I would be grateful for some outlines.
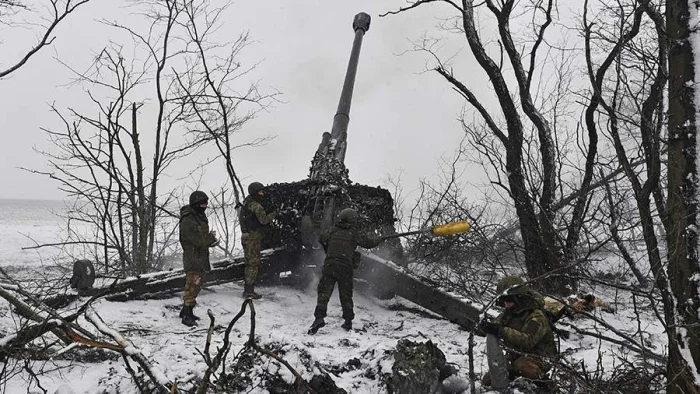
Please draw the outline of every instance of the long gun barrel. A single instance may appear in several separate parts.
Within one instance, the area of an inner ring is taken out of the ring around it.
[[[355,16],[353,23],[353,28],[355,35],[345,78],[337,110],[333,120],[331,135],[331,139],[336,141],[335,159],[344,162],[346,149],[347,133],[349,121],[349,117],[354,85],[362,42],[364,34],[369,30],[371,18],[367,13],[360,13]]]
[[[328,172],[332,172],[331,167],[335,167],[329,162],[344,163],[346,150],[347,134],[349,120],[349,116],[355,80],[361,47],[364,35],[369,30],[371,18],[367,13],[359,13],[354,17],[353,24],[353,28],[355,34],[350,57],[337,110],[333,120],[333,123],[330,135],[325,132],[316,154],[310,176],[311,179],[322,177]]]

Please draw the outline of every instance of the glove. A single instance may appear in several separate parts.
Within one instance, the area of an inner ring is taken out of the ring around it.
[[[216,231],[212,230],[211,232],[210,230],[210,236],[211,236],[213,240],[209,246],[210,247],[214,247],[218,245],[219,243],[219,241],[216,235]]]
[[[495,336],[499,337],[502,326],[501,324],[494,323],[486,321],[482,321],[479,326],[480,330],[487,334],[495,335]]]
[[[271,219],[275,219],[278,215],[278,210],[274,210],[273,212],[269,214],[269,215]]]

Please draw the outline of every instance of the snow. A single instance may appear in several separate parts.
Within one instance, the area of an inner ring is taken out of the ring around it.
[[[10,341],[14,340],[17,336],[15,335],[6,335],[1,339],[0,340],[0,347],[3,347],[7,345]]]
[[[468,333],[448,321],[414,313],[407,308],[422,308],[403,299],[381,300],[355,293],[356,328],[348,333],[339,327],[343,321],[337,296],[330,301],[327,323],[315,336],[305,334],[313,319],[316,296],[314,288],[302,290],[286,287],[261,287],[257,289],[264,297],[255,303],[256,315],[256,340],[262,347],[269,345],[308,380],[319,370],[329,372],[338,386],[352,393],[381,393],[386,391],[380,380],[368,378],[365,371],[371,370],[376,376],[391,372],[393,358],[387,354],[400,339],[406,338],[415,341],[433,341],[445,354],[447,362],[456,366],[460,372],[452,380],[467,385],[468,364],[467,345]],[[194,312],[203,318],[198,326],[190,329],[180,324],[178,314],[181,303],[179,298],[122,302],[97,301],[88,316],[97,312],[104,321],[100,329],[106,332],[113,330],[140,351],[162,375],[158,378],[173,381],[177,377],[181,387],[187,387],[188,382],[204,373],[206,366],[197,349],[203,351],[209,322],[205,310],[211,309],[217,320],[211,348],[214,353],[222,343],[223,328],[240,309],[242,302],[242,283],[231,283],[203,289]],[[65,367],[62,371],[42,378],[42,385],[51,391],[67,386],[77,394],[103,392],[98,387],[109,388],[110,392],[128,393],[137,392],[121,360],[85,364],[54,360],[56,364]],[[562,350],[573,349],[572,363],[583,361],[592,371],[601,355],[603,364],[612,367],[620,350],[592,339],[576,337],[561,343]],[[630,301],[619,301],[617,307],[621,312],[615,315],[599,312],[601,319],[621,330],[632,329],[634,315],[623,306]],[[230,354],[236,354],[248,339],[251,315],[247,312],[234,326],[231,336],[232,346]],[[663,330],[650,312],[645,318],[644,330],[656,345],[664,342]],[[284,367],[262,355],[264,363],[256,368],[279,372],[286,381],[293,382],[293,375]],[[478,375],[486,370],[483,339],[476,336],[475,355],[475,368]],[[23,389],[27,383],[20,377],[9,382],[8,393]],[[360,360],[360,368],[336,372],[354,357]],[[596,324],[588,320],[577,320],[575,324],[580,328],[591,330]],[[265,389],[261,387],[249,391],[253,393],[266,393]],[[398,310],[389,310],[391,304],[406,307]],[[3,325],[8,321],[0,320]]]
[[[694,69],[694,81],[700,81],[700,11],[699,13],[700,3],[696,0],[688,0],[689,17],[688,24],[690,32],[690,42],[693,53]],[[688,334],[686,330],[679,328],[680,340],[685,343],[681,350],[682,357],[685,359],[694,375],[695,385],[700,386],[700,366],[696,365],[689,349]],[[695,83],[694,86],[694,106],[696,113],[695,117],[696,139],[700,134],[697,128],[700,126],[700,84]],[[700,166],[700,148],[700,144],[696,143],[695,162],[696,166]],[[700,167],[695,170],[695,174],[700,174]],[[696,187],[696,193],[700,193],[700,187]],[[696,201],[700,201],[700,196],[695,196]],[[700,222],[700,217],[696,217],[696,223]],[[695,213],[700,216],[700,211]]]
[[[700,19],[698,9],[699,5],[697,0],[688,0],[688,4],[690,17],[688,21],[688,25],[690,29],[690,42],[693,53],[693,59],[700,59],[700,31],[697,30],[700,26]],[[698,117],[698,113],[700,110],[700,88],[699,84],[694,84],[695,89],[694,94],[694,102],[696,110],[696,117],[695,122],[696,128],[700,123],[700,117]],[[700,76],[700,62],[695,60],[694,65],[695,76],[694,81],[700,80],[698,77]],[[688,83],[692,83],[693,81],[688,81]]]
[[[67,269],[59,267],[57,263],[71,261],[68,254],[69,250],[58,247],[49,247],[38,249],[26,249],[38,245],[59,242],[64,238],[65,232],[62,221],[56,216],[65,214],[68,210],[68,206],[64,201],[48,200],[0,200],[0,265],[10,274],[17,279],[21,279],[33,276],[36,272],[47,273],[66,273]],[[81,231],[79,226],[73,223],[71,229],[75,231]],[[77,247],[72,250],[77,251]]]
[[[75,394],[75,390],[74,392],[70,387],[66,385],[61,385],[63,386],[59,386],[55,392],[55,394]]]
[[[315,291],[302,291],[289,288],[260,287],[259,292],[265,297],[255,304],[257,314],[256,337],[260,344],[283,344],[284,358],[308,380],[315,372],[303,366],[304,352],[309,352],[313,364],[326,371],[335,366],[345,365],[349,359],[358,358],[362,365],[360,369],[333,376],[337,384],[353,393],[382,392],[381,383],[363,377],[363,369],[372,368],[379,372],[390,372],[393,361],[385,352],[394,348],[399,339],[406,338],[421,341],[431,339],[446,355],[447,361],[459,365],[464,376],[466,363],[466,333],[453,324],[441,319],[428,319],[409,312],[387,310],[386,305],[394,303],[409,303],[399,300],[382,301],[356,294],[355,298],[356,312],[355,329],[349,332],[340,328],[342,321],[339,302],[334,298],[329,306],[328,325],[312,336],[305,334],[312,320],[316,298]],[[165,376],[172,381],[176,378],[184,385],[193,376],[201,376],[207,367],[196,349],[203,350],[208,326],[205,309],[211,309],[216,317],[217,327],[224,325],[237,313],[243,300],[241,284],[235,283],[205,289],[198,299],[200,305],[194,311],[203,318],[198,327],[190,329],[180,324],[178,316],[180,299],[120,302],[98,301],[93,309],[104,319],[105,331],[114,329],[122,333],[156,365],[162,368]],[[70,366],[58,376],[52,376],[41,384],[51,391],[62,385],[72,387],[76,393],[91,393],[98,389],[74,383],[76,376],[83,376],[82,380],[94,382],[109,376],[106,381],[119,392],[128,392],[134,388],[130,378],[123,367],[114,368],[116,362],[107,361],[91,366],[86,370],[84,365]],[[238,352],[246,341],[250,326],[249,313],[234,326],[231,338],[233,345],[232,354]],[[212,351],[222,344],[222,334],[219,329],[213,336]],[[10,382],[10,392],[27,384],[20,379]],[[292,381],[293,377],[283,366],[280,371],[287,381]],[[116,369],[116,374],[108,373],[110,368]]]
[[[265,298],[256,302],[256,343],[278,353],[307,379],[323,371],[329,373],[338,386],[352,393],[383,393],[387,391],[377,376],[390,372],[394,361],[390,353],[401,338],[421,342],[430,340],[444,352],[447,361],[459,371],[447,384],[468,390],[468,332],[410,302],[400,298],[381,300],[355,292],[355,318],[353,331],[347,332],[339,327],[343,321],[337,295],[331,299],[326,325],[315,336],[306,333],[312,321],[316,298],[315,285],[304,289],[264,286],[256,288]],[[178,380],[180,388],[191,388],[194,381],[204,374],[207,366],[198,351],[203,351],[209,322],[206,312],[210,308],[217,320],[211,346],[212,355],[222,344],[223,329],[240,309],[242,302],[242,283],[230,283],[204,288],[198,298],[198,305],[194,312],[202,318],[198,327],[189,328],[181,324],[178,315],[181,305],[181,294],[168,299],[112,302],[103,299],[96,301],[86,316],[101,317],[99,325],[102,331],[123,337],[130,353],[146,357],[161,382]],[[65,356],[77,351],[92,352],[82,346],[71,345],[69,349],[56,347],[51,360],[36,363],[56,370],[40,376],[41,384],[49,393],[62,392],[79,394],[106,393],[138,393],[122,359],[98,361],[68,361]],[[646,344],[647,349],[657,354],[663,354],[667,345],[663,328],[651,311],[641,310],[639,328],[628,294],[620,294],[600,288],[585,289],[599,296],[618,311],[614,314],[598,311],[592,313],[600,320]],[[599,363],[607,373],[620,363],[617,357],[624,352],[620,347],[594,338],[573,334],[570,340],[561,340],[561,349],[569,365],[584,363],[588,371],[595,371]],[[229,358],[238,353],[247,341],[250,327],[250,315],[248,311],[234,326],[231,336],[232,346]],[[7,302],[0,300],[0,335],[6,343],[20,325]],[[293,381],[293,375],[276,361],[261,355],[262,363],[255,366],[257,371],[278,372],[286,382]],[[0,262],[5,267],[32,257],[37,252],[10,248],[5,240],[7,259]],[[27,392],[27,386],[36,387],[27,374],[23,373],[12,378],[6,388],[6,393]],[[475,337],[475,371],[478,377],[486,370],[484,338]],[[606,335],[616,337],[591,319],[577,319],[574,323],[565,318],[563,322],[587,331],[599,329]],[[81,317],[77,323],[98,335],[97,329]],[[249,390],[251,394],[268,392],[261,385]],[[348,360],[359,359],[359,368],[348,367]],[[0,232],[10,233],[9,226],[0,221]],[[606,268],[614,269],[616,262],[608,258]],[[114,339],[99,334],[102,340],[114,343]],[[72,307],[82,305],[86,298],[75,302]],[[42,231],[51,232],[47,223]]]

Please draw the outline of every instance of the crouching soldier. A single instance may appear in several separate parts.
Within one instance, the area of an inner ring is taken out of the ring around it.
[[[506,355],[509,379],[514,379],[519,376],[535,380],[544,379],[550,367],[547,359],[556,355],[557,349],[554,338],[554,334],[548,318],[544,310],[544,299],[541,294],[526,286],[520,277],[503,277],[497,284],[497,291],[500,295],[495,304],[504,307],[504,312],[493,322],[483,321],[479,327],[484,333],[493,335],[501,339],[506,348]],[[482,385],[491,387],[491,375],[487,372],[482,379]]]
[[[209,248],[217,245],[218,241],[214,232],[209,230],[208,221],[205,213],[208,203],[208,197],[203,191],[194,191],[189,198],[189,205],[182,207],[180,211],[179,232],[179,238],[183,252],[183,264],[186,275],[186,281],[183,299],[183,305],[180,315],[183,325],[193,326],[199,318],[193,314],[193,309],[196,304],[196,299],[201,289],[202,274],[211,270],[209,258]]]
[[[362,233],[357,230],[358,215],[355,210],[348,208],[341,211],[337,219],[336,225],[321,237],[321,243],[327,253],[322,270],[322,276],[317,288],[317,305],[314,312],[315,319],[308,333],[313,334],[326,324],[324,320],[327,314],[327,306],[333,292],[335,284],[337,283],[344,322],[341,327],[347,330],[351,330],[354,317],[353,304],[353,273],[357,259],[355,250],[357,246],[368,248],[374,248],[382,242],[381,238]]]
[[[278,211],[274,211],[268,214],[261,203],[264,196],[264,186],[258,182],[254,182],[249,185],[248,190],[249,194],[243,202],[239,214],[239,220],[242,234],[241,237],[242,246],[244,251],[245,267],[245,280],[243,298],[259,299],[263,296],[255,292],[255,285],[258,279],[261,263],[261,253],[263,233],[276,216]]]

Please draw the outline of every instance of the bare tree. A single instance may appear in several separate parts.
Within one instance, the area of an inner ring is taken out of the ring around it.
[[[40,28],[39,37],[36,43],[22,55],[20,59],[10,61],[10,63],[0,66],[0,79],[5,78],[22,67],[36,54],[41,50],[51,44],[55,38],[54,34],[57,27],[79,8],[91,0],[52,0],[37,2],[33,2],[29,6],[25,1],[19,0],[0,0],[0,25],[15,26],[14,18],[20,17],[24,18],[24,14],[34,14],[39,20],[35,25]]]
[[[62,189],[80,201],[70,219],[94,226],[98,231],[92,240],[81,236],[75,242],[99,246],[104,267],[140,273],[160,267],[164,250],[170,246],[177,216],[167,208],[178,200],[174,191],[161,191],[161,180],[171,164],[206,144],[215,143],[229,173],[235,197],[239,198],[241,186],[233,165],[232,152],[236,147],[230,138],[254,115],[255,109],[239,115],[246,103],[251,103],[258,109],[263,109],[269,96],[258,95],[256,85],[252,84],[241,94],[236,93],[236,83],[247,79],[249,69],[242,69],[237,56],[247,42],[244,36],[233,43],[220,44],[209,41],[225,8],[209,8],[208,1],[134,2],[139,14],[150,23],[143,32],[119,22],[104,21],[118,32],[125,33],[133,39],[137,54],[144,53],[144,58],[127,59],[123,45],[111,44],[99,53],[92,67],[85,72],[76,72],[78,83],[85,87],[96,112],[94,116],[70,107],[67,112],[53,106],[63,124],[63,131],[45,129],[55,145],[54,151],[43,152],[50,160],[51,170],[43,173],[59,181]],[[145,127],[137,122],[139,113],[155,114]],[[227,55],[219,66],[215,51],[227,51]],[[265,139],[247,144],[255,146]],[[120,262],[115,268],[112,260]]]
[[[693,365],[697,365],[698,353],[684,358],[685,349],[697,349],[699,345],[697,328],[697,291],[693,294],[693,274],[698,272],[697,253],[686,247],[697,244],[694,227],[695,165],[687,163],[694,159],[694,125],[693,92],[688,83],[693,77],[691,50],[683,42],[683,35],[687,36],[687,25],[672,20],[671,16],[685,20],[683,14],[688,8],[687,3],[674,11],[667,4],[665,21],[662,12],[662,5],[646,0],[601,4],[600,13],[605,18],[594,24],[588,16],[588,2],[584,14],[588,70],[593,70],[590,47],[610,47],[595,77],[591,71],[597,102],[603,109],[600,120],[606,120],[606,130],[613,144],[616,157],[634,197],[642,235],[656,290],[660,296],[662,313],[659,319],[666,329],[669,346],[667,372],[669,392],[697,392],[698,382],[693,382]],[[669,123],[666,137],[663,90],[669,84]],[[660,247],[663,243],[655,229],[661,224],[665,230],[668,254],[664,257]],[[663,175],[668,172],[668,202],[662,188]],[[600,73],[606,65],[615,70],[606,77]],[[662,166],[668,140],[668,168]],[[630,163],[637,160],[643,161],[643,172]],[[689,314],[688,307],[679,308],[679,303],[696,306]],[[624,245],[616,238],[620,251],[624,253]],[[610,37],[620,37],[611,42]]]
[[[560,188],[567,181],[574,199],[560,192],[561,201],[573,202],[572,211],[561,217],[566,225],[565,243],[549,243],[547,235],[547,208],[558,207],[546,199],[548,169],[552,167],[546,151],[546,128],[539,123],[528,96],[534,78],[519,61],[529,58],[532,72],[539,45],[546,45],[545,32],[555,15],[552,1],[515,2],[486,0],[482,5],[494,16],[498,31],[499,46],[490,48],[510,60],[508,67],[488,55],[474,23],[474,14],[481,6],[470,1],[418,0],[398,12],[407,11],[428,3],[444,3],[457,10],[461,26],[453,28],[466,36],[472,53],[489,77],[505,119],[505,130],[500,130],[501,122],[448,67],[431,52],[439,64],[435,68],[476,110],[483,120],[483,126],[468,125],[465,129],[475,137],[475,148],[493,169],[493,173],[507,176],[507,185],[498,176],[491,180],[514,199],[524,243],[526,260],[534,242],[527,243],[527,231],[541,239],[541,245],[554,245],[570,263],[581,236],[598,237],[593,225],[589,231],[583,224],[587,221],[607,223],[612,238],[624,257],[626,248],[622,233],[634,227],[640,228],[655,288],[645,295],[654,307],[659,304],[662,311],[656,311],[668,334],[669,352],[667,367],[668,389],[672,392],[698,392],[697,371],[700,355],[698,308],[700,304],[698,293],[697,210],[696,135],[692,51],[688,40],[690,28],[687,2],[666,2],[666,18],[662,17],[663,7],[649,0],[583,2],[582,15],[585,63],[591,85],[580,95],[586,102],[584,115],[587,146],[582,150],[585,160],[579,171],[581,182],[576,187],[558,173],[553,182]],[[533,38],[518,47],[526,50],[514,51],[510,22],[513,15],[528,15]],[[539,162],[532,159],[532,142],[520,122],[519,111],[526,115],[538,132]],[[635,211],[623,213],[631,227],[621,227],[619,199],[628,192],[632,195]],[[512,72],[511,78],[518,86],[519,107],[512,99],[503,75],[505,71]],[[608,211],[600,209],[601,195],[592,193],[595,185],[607,187]],[[518,205],[532,201],[531,207],[539,210],[539,234],[533,231],[531,208]],[[668,138],[666,134],[663,93],[668,83],[669,101]],[[667,233],[667,262],[657,232],[660,227]],[[647,279],[628,255],[627,259],[641,284]],[[595,166],[606,166],[610,170],[594,183]],[[666,171],[668,175],[668,198],[662,187]],[[612,180],[623,194],[613,194],[609,184]],[[564,168],[560,152],[553,168]],[[537,271],[526,261],[529,276]],[[520,143],[515,151],[508,144],[514,141]],[[666,150],[668,154],[668,167],[663,166]],[[556,124],[558,117],[550,117],[550,124]],[[531,194],[522,194],[523,185]],[[530,154],[525,158],[520,147]],[[512,171],[521,171],[520,179]]]
[[[650,263],[661,289],[665,289],[665,275],[660,269],[662,261],[655,232],[655,208],[663,215],[665,211],[665,198],[661,190],[661,150],[663,108],[662,89],[666,82],[666,70],[664,56],[666,47],[663,39],[647,39],[645,34],[638,38],[644,26],[646,31],[655,32],[655,21],[659,16],[658,11],[647,1],[639,3],[635,1],[627,3],[621,2],[614,6],[602,6],[601,15],[615,15],[616,19],[610,24],[589,15],[589,2],[585,3],[583,19],[587,66],[592,87],[592,96],[585,114],[588,131],[602,128],[603,121],[607,121],[606,131],[612,141],[616,158],[634,195]],[[641,142],[627,137],[638,129],[641,133]],[[643,164],[644,173],[631,163],[640,160]],[[602,58],[599,67],[593,58]],[[599,48],[599,54],[593,53],[593,47]],[[653,194],[657,207],[651,205]],[[605,111],[599,114],[599,106]],[[639,156],[640,144],[643,154]],[[609,201],[613,210],[614,202]]]
[[[213,143],[219,154],[217,158],[222,160],[227,173],[235,205],[241,202],[245,192],[234,164],[234,151],[239,148],[260,146],[269,140],[269,136],[258,137],[251,140],[237,141],[236,136],[247,122],[254,118],[258,112],[266,109],[278,93],[261,93],[257,82],[250,83],[248,78],[256,66],[244,67],[239,59],[241,52],[251,43],[247,33],[241,35],[231,42],[219,43],[212,36],[222,24],[222,14],[229,8],[230,2],[220,7],[214,7],[206,0],[183,2],[183,27],[186,32],[186,38],[195,47],[193,56],[188,59],[188,68],[176,76],[186,111],[189,128],[198,144]]]
[[[494,143],[481,144],[482,151],[499,174],[503,174],[504,180],[496,179],[496,186],[502,188],[511,200],[517,215],[524,248],[525,264],[530,277],[543,278],[541,286],[548,291],[567,293],[576,288],[576,282],[565,275],[572,272],[571,263],[584,216],[588,195],[584,192],[576,202],[575,208],[570,215],[569,241],[563,246],[556,227],[557,221],[554,207],[562,182],[559,178],[562,162],[554,128],[558,127],[556,111],[548,111],[546,106],[559,104],[546,103],[538,92],[541,69],[538,65],[544,58],[549,59],[545,36],[551,27],[556,12],[554,0],[518,2],[512,0],[498,1],[487,0],[478,4],[471,0],[453,1],[418,0],[394,13],[404,12],[431,3],[448,4],[456,13],[452,29],[462,35],[479,65],[488,77],[501,110],[498,116],[488,109],[484,102],[457,76],[458,72],[434,56],[437,64],[433,69],[446,80],[481,117],[485,128],[464,124],[466,130],[482,130],[494,138]],[[596,138],[592,135],[584,151],[588,157],[578,189],[588,190],[593,174],[593,161],[596,154]],[[487,12],[496,24],[497,36],[493,38],[482,37],[477,27],[476,12]],[[527,39],[514,36],[512,23],[524,14],[530,20]],[[499,58],[488,55],[493,49]],[[553,272],[561,275],[556,277],[545,275]],[[499,42],[496,48],[491,42]],[[502,62],[508,60],[507,66]]]
[[[137,110],[143,104],[137,103],[136,91],[149,82],[148,65],[129,62],[122,54],[120,47],[114,46],[101,52],[88,72],[78,74],[78,81],[85,86],[97,112],[94,116],[69,107],[66,115],[55,105],[53,109],[63,123],[63,130],[45,129],[54,146],[53,150],[41,152],[50,160],[50,170],[43,173],[59,181],[61,189],[77,201],[69,215],[69,220],[86,223],[96,228],[96,234],[74,234],[73,242],[93,242],[99,245],[104,268],[139,273],[146,272],[156,264],[153,260],[156,235],[156,219],[169,216],[162,208],[174,200],[173,194],[158,196],[157,187],[160,176],[175,159],[187,153],[191,146],[185,145],[171,148],[168,144],[174,125],[181,119],[176,106],[171,110],[159,83],[155,83],[155,95],[162,98],[157,101],[160,126],[154,126],[156,136],[140,133],[137,120]],[[153,169],[146,167],[149,141],[155,142]],[[105,104],[102,94],[108,97],[109,103]],[[118,262],[117,266],[112,265],[113,260]],[[163,57],[169,56],[166,50]]]
[[[523,258],[522,244],[513,234],[503,237],[496,236],[512,218],[495,211],[487,198],[478,204],[469,202],[465,192],[464,167],[467,144],[463,140],[453,157],[442,160],[438,179],[434,181],[420,180],[418,189],[419,193],[412,206],[402,215],[402,219],[398,226],[403,231],[411,231],[460,220],[470,223],[472,227],[468,233],[450,237],[434,237],[420,234],[407,237],[405,244],[405,253],[412,264],[408,267],[411,271],[437,286],[456,292],[476,303],[483,302],[485,293],[489,291],[497,275],[509,272],[508,267],[519,264],[516,260]],[[393,180],[396,190],[401,190],[398,180]]]
[[[670,41],[668,56],[669,66],[668,106],[669,110],[668,197],[668,220],[667,233],[670,285],[674,301],[674,320],[669,322],[668,336],[669,340],[669,362],[667,372],[670,393],[700,393],[700,372],[700,261],[698,239],[698,195],[697,140],[698,132],[696,100],[697,89],[695,85],[698,77],[694,68],[698,54],[691,48],[690,33],[698,26],[689,26],[690,14],[698,15],[697,3],[677,0],[666,0],[666,33]]]

